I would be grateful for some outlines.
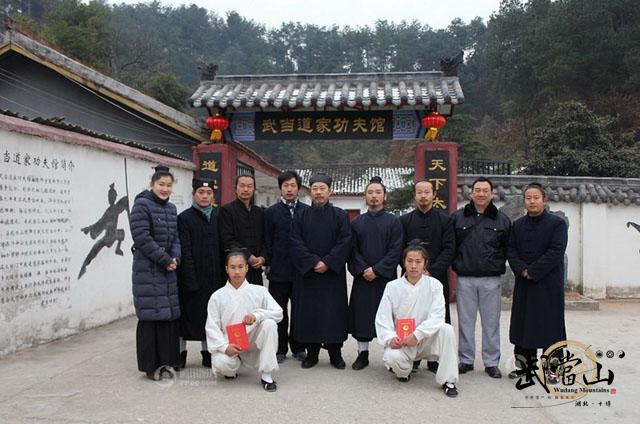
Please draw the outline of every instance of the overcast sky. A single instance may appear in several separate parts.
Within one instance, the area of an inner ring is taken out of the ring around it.
[[[403,20],[411,21],[415,19],[434,28],[446,28],[453,18],[459,17],[467,23],[478,15],[486,22],[490,15],[498,9],[500,0],[442,0],[438,1],[426,0],[208,0],[193,0],[189,1],[177,0],[160,0],[161,4],[176,6],[183,4],[195,4],[223,16],[229,11],[235,10],[242,16],[264,24],[268,27],[278,27],[282,22],[297,21],[324,26],[330,26],[334,24],[341,26],[357,26],[372,25],[378,20],[384,19],[398,23]],[[144,2],[139,0],[118,0],[110,2],[134,4]]]

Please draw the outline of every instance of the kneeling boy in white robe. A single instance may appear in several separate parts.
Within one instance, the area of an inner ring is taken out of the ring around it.
[[[386,287],[375,320],[377,338],[384,347],[383,361],[387,367],[394,372],[400,381],[409,381],[414,361],[439,356],[439,365],[436,375],[436,380],[442,387],[446,395],[452,397],[457,396],[458,366],[456,339],[453,328],[450,324],[445,323],[445,308],[442,284],[436,279],[424,274],[428,256],[426,250],[418,245],[411,245],[403,252],[403,262],[407,273],[403,277],[389,282]],[[414,319],[415,330],[401,340],[396,332],[396,322],[400,319]]]
[[[245,255],[241,252],[232,252],[227,256],[226,269],[229,279],[226,285],[213,293],[208,304],[208,315],[205,328],[208,348],[212,355],[212,369],[214,374],[219,373],[230,379],[235,378],[242,363],[260,370],[262,387],[268,391],[274,391],[278,388],[272,376],[273,372],[279,369],[276,357],[278,342],[277,323],[283,319],[283,311],[265,287],[251,284],[245,278],[249,268]],[[249,342],[249,350],[243,351],[238,345],[228,343],[227,326],[241,323],[245,324]]]

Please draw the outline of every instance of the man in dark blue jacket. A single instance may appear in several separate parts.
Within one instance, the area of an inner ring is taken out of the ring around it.
[[[278,176],[278,182],[281,193],[281,200],[267,209],[264,213],[264,230],[267,256],[267,260],[270,265],[267,275],[269,282],[269,292],[283,310],[283,319],[278,325],[278,342],[277,359],[280,364],[285,359],[290,346],[293,357],[301,361],[305,360],[306,354],[303,346],[296,342],[289,334],[288,304],[292,293],[292,287],[295,276],[295,269],[292,262],[290,252],[290,233],[293,217],[298,213],[309,206],[298,201],[298,192],[301,185],[301,177],[294,171],[286,171]]]

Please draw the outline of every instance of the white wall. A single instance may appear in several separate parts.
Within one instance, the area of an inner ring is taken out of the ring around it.
[[[71,144],[0,128],[0,323],[0,356],[5,354],[109,322],[133,313],[131,289],[131,239],[126,211],[119,215],[117,228],[126,231],[122,245],[123,257],[115,254],[116,243],[102,249],[79,280],[78,275],[85,258],[95,242],[104,236],[104,231],[94,241],[80,229],[98,221],[109,205],[107,198],[110,183],[114,183],[119,199],[126,194],[124,156],[83,145]],[[127,161],[128,183],[131,205],[136,194],[147,188],[156,163],[129,157]],[[185,168],[172,168],[176,181],[172,200],[180,211],[191,205],[191,171]],[[58,170],[51,168],[54,161],[58,161]],[[14,162],[18,153],[20,157],[20,164]],[[49,170],[43,166],[46,157]],[[64,159],[67,169],[60,167]],[[24,163],[28,154],[29,164]],[[58,136],[63,132],[55,129]]]
[[[564,212],[569,222],[569,229],[567,251],[567,287],[595,299],[640,297],[640,233],[631,227],[627,227],[627,222],[640,223],[640,206],[619,204],[548,202],[552,212]]]
[[[352,197],[331,195],[330,201],[334,206],[339,207],[345,210],[360,210],[361,214],[367,212],[366,202],[365,204],[364,196],[358,197]]]
[[[604,210],[606,217],[606,225],[585,221],[585,228],[604,227],[604,232],[606,243],[606,249],[602,258],[598,258],[600,263],[604,263],[606,269],[604,277],[607,297],[640,297],[640,232],[630,226],[626,226],[629,221],[640,225],[640,206],[636,205],[631,206],[619,205],[597,205]]]

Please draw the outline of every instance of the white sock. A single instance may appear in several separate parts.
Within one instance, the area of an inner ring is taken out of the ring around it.
[[[263,372],[261,376],[261,379],[268,383],[269,383],[273,382],[272,373],[268,372],[268,373]]]
[[[369,349],[369,342],[364,342],[358,341],[358,352],[368,351]]]

